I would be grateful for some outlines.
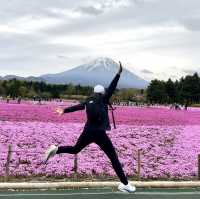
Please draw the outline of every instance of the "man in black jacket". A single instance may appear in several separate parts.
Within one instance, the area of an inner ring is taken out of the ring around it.
[[[106,130],[111,130],[108,113],[108,109],[109,101],[113,93],[117,86],[120,76],[122,72],[122,66],[119,61],[120,65],[119,70],[106,91],[102,85],[98,85],[94,87],[94,95],[90,97],[84,102],[74,106],[69,107],[65,109],[61,109],[59,108],[55,111],[60,115],[67,113],[76,111],[86,109],[87,117],[87,121],[85,125],[84,129],[77,142],[74,146],[62,146],[56,147],[58,146],[53,145],[46,151],[45,158],[45,162],[47,162],[49,158],[54,156],[56,154],[64,153],[75,154],[79,153],[81,150],[91,143],[95,143],[103,150],[110,160],[115,171],[121,182],[118,187],[119,190],[125,192],[133,192],[136,190],[135,186],[131,186],[128,182],[127,178],[124,173],[112,143],[108,136],[107,137]]]

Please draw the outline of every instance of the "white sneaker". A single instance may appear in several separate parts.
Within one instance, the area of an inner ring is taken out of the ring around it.
[[[125,185],[122,183],[120,183],[118,187],[118,190],[123,191],[121,192],[132,193],[136,191],[136,187],[131,185],[129,182],[127,185]]]
[[[47,150],[45,153],[44,160],[45,165],[49,159],[55,155],[58,149],[58,147],[54,145],[51,145]]]

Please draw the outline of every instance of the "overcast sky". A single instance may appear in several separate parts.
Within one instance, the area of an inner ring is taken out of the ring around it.
[[[0,76],[11,74],[24,76],[33,75],[39,75],[49,73],[55,73],[67,70],[79,65],[86,63],[98,57],[110,57],[116,61],[121,60],[124,65],[131,71],[143,78],[149,80],[155,78],[167,80],[169,78],[178,79],[182,76],[195,72],[200,72],[200,0],[0,0]]]

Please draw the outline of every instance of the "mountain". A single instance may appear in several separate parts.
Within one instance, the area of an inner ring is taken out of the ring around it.
[[[119,68],[118,64],[111,59],[109,58],[99,58],[89,63],[79,66],[67,71],[55,74],[48,74],[40,76],[41,79],[45,80],[45,82],[55,84],[67,84],[71,83],[76,85],[78,84],[86,86],[88,85],[90,86],[94,86],[98,84],[100,84],[106,87],[108,86],[111,80],[112,80]],[[118,84],[118,88],[143,88],[147,87],[148,83],[148,82],[134,74],[124,68],[120,79]]]
[[[7,75],[1,78],[3,80],[7,80],[16,79],[23,80],[26,78],[14,75]]]
[[[109,58],[99,58],[87,64],[85,64],[63,72],[55,74],[48,74],[37,77],[32,76],[26,77],[22,77],[13,75],[9,75],[2,77],[0,77],[0,80],[4,80],[17,79],[27,81],[43,81],[47,83],[54,84],[68,84],[70,83],[76,85],[81,84],[79,85],[88,86],[94,86],[98,84],[100,84],[106,87],[107,87],[117,72],[119,68],[119,65],[111,59]],[[123,71],[120,79],[118,84],[118,88],[143,88],[147,87],[148,83],[148,82],[127,70],[127,69],[123,68]]]
[[[45,80],[39,77],[30,76],[28,77],[22,77],[14,75],[9,75],[2,77],[0,75],[0,80],[8,80],[15,79],[27,81],[32,81],[32,82],[36,81],[41,82],[39,81],[43,81]]]

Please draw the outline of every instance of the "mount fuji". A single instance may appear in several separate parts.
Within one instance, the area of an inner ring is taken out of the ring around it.
[[[55,74],[49,74],[43,75],[37,78],[43,79],[45,82],[53,84],[68,84],[70,83],[76,85],[81,84],[79,85],[88,86],[94,86],[98,84],[100,84],[106,87],[108,86],[112,79],[113,79],[119,68],[119,65],[111,59],[109,58],[99,58],[87,64],[81,65],[70,70]],[[148,86],[148,82],[127,70],[127,69],[123,68],[123,71],[120,79],[118,84],[118,88],[144,88]]]

